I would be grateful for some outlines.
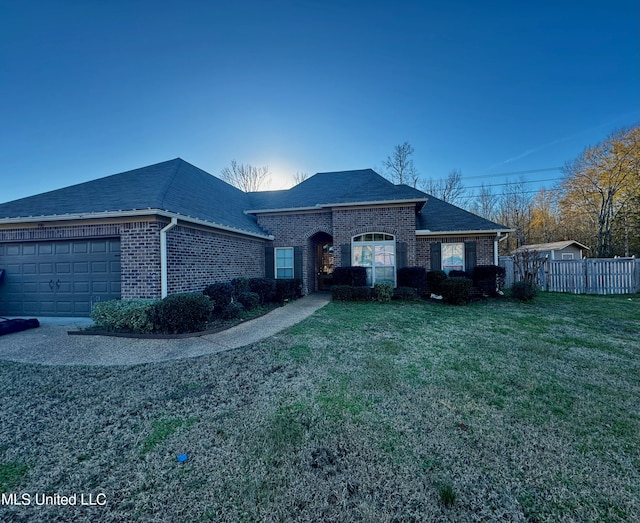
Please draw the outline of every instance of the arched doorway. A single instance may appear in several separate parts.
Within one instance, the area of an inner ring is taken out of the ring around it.
[[[315,284],[312,290],[321,291],[326,291],[330,290],[332,283],[332,276],[334,267],[333,246],[333,240],[332,236],[324,232],[318,232],[309,238],[313,261],[311,265],[314,271],[314,277],[309,279]]]

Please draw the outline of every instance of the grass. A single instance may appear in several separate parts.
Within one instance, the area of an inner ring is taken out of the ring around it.
[[[594,297],[542,293],[532,304],[498,300],[458,308],[440,303],[331,303],[301,324],[251,347],[201,358],[123,368],[48,367],[0,362],[0,487],[9,493],[106,493],[106,507],[0,507],[0,520],[33,521],[434,521],[619,522],[640,520],[640,338],[640,297]],[[189,453],[187,462],[177,463],[176,454]]]

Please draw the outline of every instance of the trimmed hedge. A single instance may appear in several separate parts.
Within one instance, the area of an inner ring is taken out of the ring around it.
[[[429,271],[426,273],[427,283],[428,288],[430,293],[438,295],[442,295],[441,285],[447,278],[446,272],[439,270],[434,271]]]
[[[390,302],[392,298],[393,294],[393,284],[389,282],[380,282],[374,284],[373,297],[376,301],[381,302]]]
[[[354,287],[347,285],[332,285],[332,299],[335,301],[351,301],[353,298],[353,291]]]
[[[415,288],[411,287],[397,287],[393,292],[393,299],[397,300],[410,301],[415,301],[419,298]]]
[[[371,301],[373,298],[373,289],[367,286],[352,286],[352,301]]]
[[[511,289],[511,294],[513,298],[522,301],[530,301],[534,299],[537,294],[537,289],[535,285],[530,282],[520,281],[522,282],[515,282]]]
[[[239,277],[231,280],[231,284],[234,290],[234,296],[238,297],[242,293],[250,292],[249,279],[243,277]]]
[[[301,293],[302,280],[293,278],[295,279],[275,279],[276,284],[275,297],[277,302],[281,303],[287,300],[295,299],[299,297]]]
[[[249,286],[250,292],[256,293],[260,298],[260,303],[265,304],[274,301],[276,297],[276,280],[269,278],[251,278],[249,281]]]
[[[208,321],[213,310],[213,305],[210,299],[206,296],[200,293],[182,293],[168,296],[156,304],[153,311],[153,322],[157,331],[170,334],[176,333],[197,332],[205,329]]]
[[[214,314],[219,315],[226,306],[231,303],[234,295],[234,286],[230,283],[216,283],[209,285],[204,289],[203,294],[207,296],[212,302],[214,306]]]
[[[333,284],[336,285],[363,286],[367,286],[366,269],[365,267],[355,266],[350,266],[346,267],[336,267],[333,272]]]
[[[441,285],[441,290],[444,303],[445,302],[454,305],[459,305],[467,303],[470,299],[470,294],[473,283],[471,279],[463,277],[449,277]]]
[[[258,294],[250,292],[241,292],[237,297],[237,301],[242,304],[247,311],[253,310],[260,305],[260,297]]]
[[[223,310],[221,315],[223,319],[234,319],[238,317],[245,309],[241,303],[237,302],[232,302],[227,305]]]
[[[424,294],[427,290],[427,273],[425,267],[404,267],[397,270],[397,283],[398,287],[409,287],[415,289],[418,294]]]
[[[160,300],[140,299],[132,300],[113,300],[96,303],[91,314],[91,318],[98,327],[110,331],[117,331],[135,333],[151,333],[155,331],[153,316],[154,309]]]

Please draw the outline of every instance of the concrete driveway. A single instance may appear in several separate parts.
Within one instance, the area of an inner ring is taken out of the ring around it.
[[[47,365],[74,365],[107,366],[130,365],[190,358],[237,348],[248,345],[269,337],[305,319],[330,301],[330,295],[316,293],[302,298],[272,311],[264,316],[241,324],[219,333],[181,339],[143,339],[102,336],[67,335],[68,330],[75,330],[91,324],[89,319],[69,318],[42,318],[41,327],[0,337],[0,360]]]

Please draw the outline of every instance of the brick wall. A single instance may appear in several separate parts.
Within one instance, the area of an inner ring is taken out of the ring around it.
[[[161,294],[160,230],[165,225],[154,221],[123,223],[120,230],[121,244],[121,299],[144,298],[160,298]]]
[[[264,277],[264,241],[226,234],[211,232],[177,225],[167,233],[168,294],[202,291],[206,285],[218,282],[226,282],[238,277]]]
[[[477,265],[485,265],[494,264],[494,257],[493,253],[495,234],[489,236],[483,235],[473,236],[444,237],[428,236],[430,237],[418,237],[416,244],[416,265],[424,267],[428,270],[431,270],[431,259],[430,245],[435,242],[448,243],[457,243],[469,241],[476,241],[476,261]]]
[[[350,244],[353,236],[370,232],[379,232],[393,234],[396,238],[396,242],[404,242],[407,246],[407,262],[409,266],[415,265],[416,255],[415,216],[415,205],[402,206],[379,207],[359,209],[334,209],[333,220],[334,255],[336,266],[341,266],[341,245]]]
[[[258,215],[258,224],[276,239],[272,242],[272,247],[294,247],[298,246],[302,248],[303,268],[302,282],[304,294],[315,290],[315,276],[316,272],[314,251],[316,244],[311,238],[317,233],[322,232],[332,235],[332,215],[330,211],[308,213],[310,212]]]

